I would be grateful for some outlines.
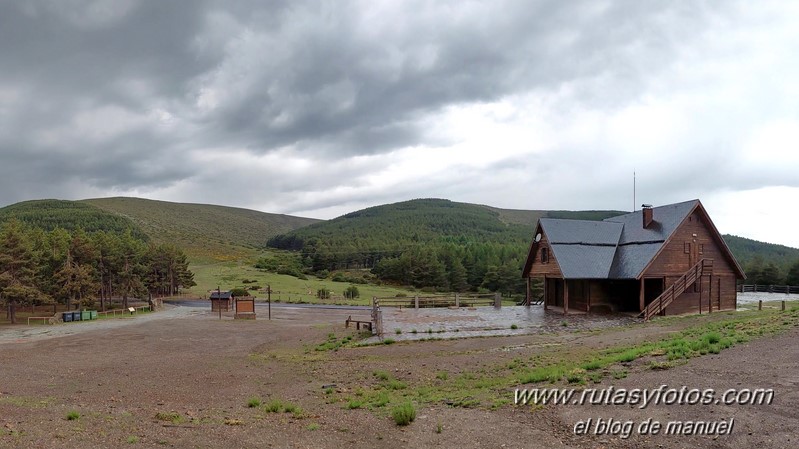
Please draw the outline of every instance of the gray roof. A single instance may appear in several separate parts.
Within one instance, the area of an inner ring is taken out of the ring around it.
[[[656,255],[664,243],[699,202],[695,200],[690,201],[653,208],[653,222],[648,228],[643,228],[642,210],[610,218],[600,222],[583,220],[553,219],[541,218],[539,223],[547,237],[554,256],[565,279],[636,279]]]

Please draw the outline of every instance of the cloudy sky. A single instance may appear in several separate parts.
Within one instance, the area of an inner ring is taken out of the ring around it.
[[[799,3],[791,1],[485,1],[256,1],[0,0],[0,205],[36,198],[75,199],[119,195],[244,207],[325,219],[368,206],[428,196],[516,209],[632,209],[633,171],[637,178],[637,203],[662,204],[700,198],[722,232],[799,247],[796,222],[799,217]]]

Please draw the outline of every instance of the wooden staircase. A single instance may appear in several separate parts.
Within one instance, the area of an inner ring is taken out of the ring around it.
[[[713,259],[701,259],[670,286],[660,295],[648,305],[644,309],[640,314],[646,321],[659,314],[688,288],[700,279],[704,275],[712,274],[713,268]]]

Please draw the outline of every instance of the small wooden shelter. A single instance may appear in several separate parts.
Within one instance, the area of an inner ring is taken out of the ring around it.
[[[545,308],[557,308],[567,313],[571,310],[587,312],[637,312],[647,319],[653,316],[689,313],[710,313],[714,311],[735,309],[737,305],[736,280],[746,278],[744,273],[699,200],[693,200],[654,208],[645,205],[641,210],[599,221],[556,219],[543,218],[538,221],[523,273],[528,282],[527,300],[530,305],[530,278],[542,278],[544,289],[543,302]]]
[[[226,312],[231,311],[233,307],[233,297],[230,291],[214,291],[210,293],[211,307],[213,312],[220,312],[218,311]]]

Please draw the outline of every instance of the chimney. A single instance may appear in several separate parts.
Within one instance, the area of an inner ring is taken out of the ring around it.
[[[652,205],[648,204],[642,204],[643,229],[644,228],[648,228],[653,221],[653,212]]]

